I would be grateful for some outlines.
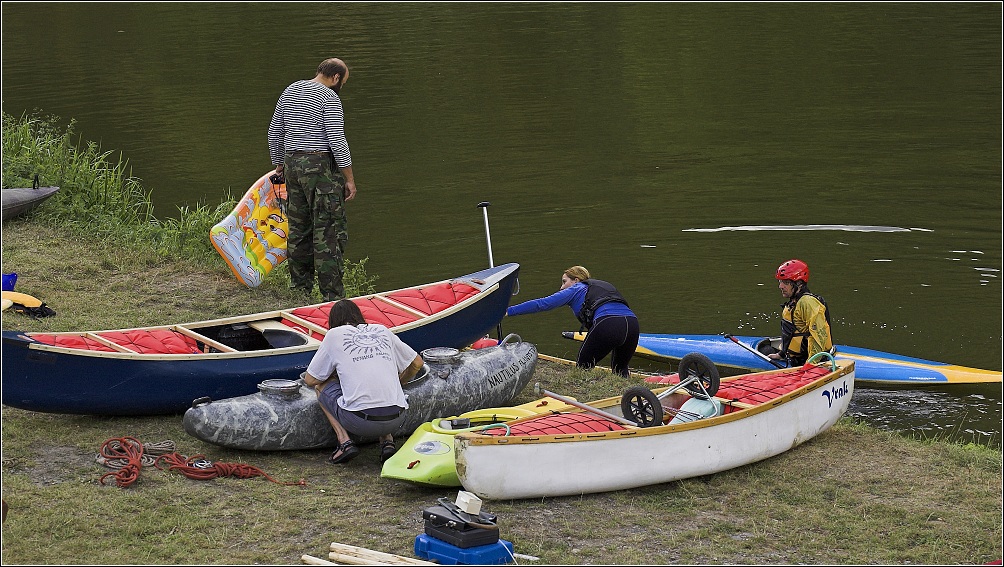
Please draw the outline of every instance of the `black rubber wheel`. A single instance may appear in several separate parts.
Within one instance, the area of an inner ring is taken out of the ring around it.
[[[648,427],[662,425],[664,413],[661,402],[655,393],[643,386],[633,386],[625,391],[621,400],[621,408],[623,416],[627,419],[634,422],[641,427]]]
[[[716,394],[720,386],[720,374],[716,366],[707,356],[697,352],[693,352],[684,356],[679,363],[678,371],[681,381],[691,376],[696,375],[710,397]],[[685,386],[686,390],[692,395],[703,397],[704,393],[696,383],[692,383]]]

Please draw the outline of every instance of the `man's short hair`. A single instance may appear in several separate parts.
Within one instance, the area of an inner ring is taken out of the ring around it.
[[[347,72],[347,66],[340,60],[336,58],[329,58],[320,63],[317,69],[317,73],[327,77],[333,77],[337,75],[344,79]]]

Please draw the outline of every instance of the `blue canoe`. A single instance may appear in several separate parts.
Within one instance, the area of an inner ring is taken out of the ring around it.
[[[38,412],[99,415],[161,415],[185,412],[197,398],[223,399],[256,393],[260,382],[275,379],[295,380],[305,370],[327,329],[327,318],[332,301],[309,306],[193,323],[103,331],[50,333],[7,331],[2,332],[2,404]],[[418,352],[434,347],[465,348],[495,329],[503,317],[516,284],[519,264],[510,263],[448,280],[354,298],[368,322],[384,324]]]
[[[843,360],[855,360],[856,382],[892,385],[1002,383],[1002,372],[968,367],[894,354],[865,348],[837,345],[835,359],[839,363]],[[725,335],[700,335],[640,334],[636,355],[661,362],[677,362],[691,352],[700,352],[709,358],[715,365],[742,371],[768,370],[775,368],[771,363],[751,352],[747,348],[763,353],[769,352],[780,345],[780,337],[733,336],[742,346],[736,344]],[[563,337],[581,341],[585,333],[564,332]]]

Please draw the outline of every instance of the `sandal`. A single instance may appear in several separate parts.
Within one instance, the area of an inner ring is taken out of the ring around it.
[[[359,449],[351,439],[349,439],[338,447],[332,454],[328,461],[331,464],[336,464],[345,463],[353,459],[359,453]]]
[[[381,463],[385,462],[396,453],[397,448],[393,440],[381,442],[380,447],[381,451],[380,455],[380,459]]]

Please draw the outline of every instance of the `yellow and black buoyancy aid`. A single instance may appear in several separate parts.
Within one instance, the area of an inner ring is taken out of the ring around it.
[[[824,299],[820,296],[809,292],[806,286],[796,292],[788,302],[782,304],[781,331],[781,353],[788,361],[791,367],[805,364],[808,358],[808,338],[810,334],[808,327],[800,333],[796,327],[793,314],[799,300],[805,295],[812,297],[819,301],[823,307],[827,326],[831,328],[830,319],[830,311]]]

